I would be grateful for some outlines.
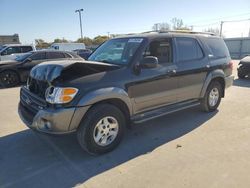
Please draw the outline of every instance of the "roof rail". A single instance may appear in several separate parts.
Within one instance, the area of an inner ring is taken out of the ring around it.
[[[184,30],[167,30],[165,31],[152,31],[142,32],[142,34],[151,33],[179,33],[194,34],[203,34],[207,35],[216,36],[216,34],[211,32],[200,32],[196,31]]]

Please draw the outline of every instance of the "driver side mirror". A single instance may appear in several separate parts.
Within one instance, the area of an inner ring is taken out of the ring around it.
[[[143,58],[140,63],[140,67],[146,69],[156,68],[158,64],[158,58],[154,56],[147,56]]]

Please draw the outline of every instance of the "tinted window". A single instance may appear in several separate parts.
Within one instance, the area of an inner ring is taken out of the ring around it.
[[[50,59],[64,58],[65,58],[64,54],[59,52],[47,52],[47,58]]]
[[[191,38],[176,38],[177,45],[178,57],[179,61],[183,61],[194,60],[199,59],[203,57],[203,53],[200,46],[196,40]]]
[[[45,59],[45,52],[41,52],[43,53],[37,53],[33,54],[30,58],[33,60],[41,60]]]
[[[205,40],[207,45],[210,50],[211,55],[212,55],[216,58],[221,57],[225,57],[230,56],[228,50],[228,48],[226,46],[224,41],[220,38],[206,38],[203,40]]]
[[[22,46],[21,48],[21,52],[24,53],[28,52],[33,50],[31,46]]]
[[[10,55],[16,53],[21,53],[20,47],[10,47],[6,49],[7,51],[7,55]]]
[[[171,44],[169,40],[170,39],[162,39],[164,40],[159,40],[151,42],[149,46],[144,54],[144,58],[146,56],[154,56],[158,58],[159,63],[167,63],[172,62],[172,53]]]

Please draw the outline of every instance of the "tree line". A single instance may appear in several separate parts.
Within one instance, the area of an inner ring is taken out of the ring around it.
[[[35,39],[35,42],[36,48],[47,48],[53,43],[66,43],[70,42],[83,43],[87,46],[97,46],[101,44],[110,38],[107,36],[98,36],[92,39],[88,37],[80,38],[75,41],[70,41],[66,39],[62,38],[64,39],[55,38],[53,42],[48,42],[42,39]]]

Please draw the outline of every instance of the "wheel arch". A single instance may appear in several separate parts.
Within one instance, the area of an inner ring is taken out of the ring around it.
[[[224,97],[225,93],[225,75],[223,71],[218,69],[219,70],[215,70],[209,73],[206,78],[204,83],[202,89],[200,96],[202,98],[204,97],[207,89],[210,83],[214,81],[218,81],[222,86],[223,94],[222,92],[222,97]]]
[[[133,110],[131,101],[126,91],[123,89],[115,87],[112,87],[108,88],[104,88],[100,89],[90,92],[82,97],[78,103],[77,107],[78,106],[90,106],[90,108],[88,110],[93,106],[97,104],[104,103],[111,104],[115,106],[121,110],[124,114],[127,121],[131,120],[130,119],[130,117],[133,113]]]

